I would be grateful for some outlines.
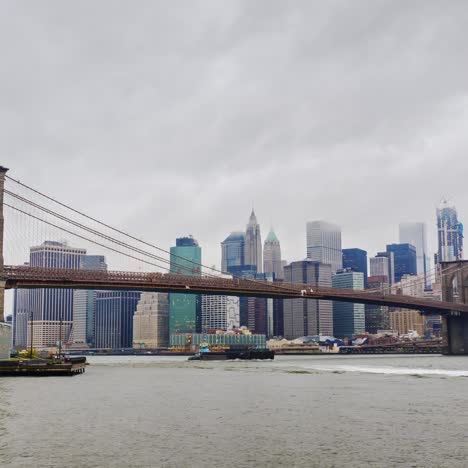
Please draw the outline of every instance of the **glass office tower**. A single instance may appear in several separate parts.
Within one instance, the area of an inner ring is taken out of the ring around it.
[[[448,201],[444,201],[441,206],[437,209],[438,241],[438,262],[445,262],[463,259],[463,225],[459,222],[456,208],[448,205]]]
[[[413,245],[406,243],[402,244],[388,244],[386,250],[388,254],[393,254],[394,274],[394,282],[400,282],[403,275],[417,275],[417,262],[416,249]]]
[[[367,278],[368,274],[367,261],[367,251],[357,248],[350,248],[342,250],[343,258],[343,269],[349,269],[356,272],[361,272],[364,276],[364,287],[367,287]]]
[[[138,303],[140,299],[141,293],[133,291],[96,291],[95,321],[95,344],[96,348],[111,349],[128,348],[132,348],[133,344],[133,317]]]
[[[350,338],[356,334],[364,333],[365,329],[365,308],[364,304],[334,301],[333,304],[333,314],[334,336],[341,338]],[[334,288],[360,290],[364,290],[364,280],[363,273],[345,270],[342,270],[333,275],[332,284]]]
[[[200,295],[188,294],[171,293],[169,296],[169,335],[177,333],[195,333],[200,330]],[[201,276],[201,249],[196,239],[191,236],[176,239],[176,246],[170,248],[170,269],[171,273],[197,276]]]
[[[222,259],[222,271],[226,273],[230,273],[232,268],[235,268],[244,265],[245,233],[241,232],[233,232],[221,243]]]

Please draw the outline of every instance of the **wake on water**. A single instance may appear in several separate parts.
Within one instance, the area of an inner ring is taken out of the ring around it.
[[[344,372],[354,372],[396,375],[435,375],[453,377],[468,377],[468,370],[457,370],[435,369],[420,368],[398,367],[384,367],[362,366],[342,365],[338,365],[333,367],[323,366],[303,366],[310,369],[333,372],[339,371]]]

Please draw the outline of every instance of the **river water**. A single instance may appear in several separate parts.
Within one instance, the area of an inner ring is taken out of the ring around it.
[[[272,362],[187,362],[185,357],[92,357],[85,374],[71,377],[0,378],[0,467],[151,467],[174,468],[197,467],[393,467],[468,467],[468,357],[430,356],[368,356],[278,357]]]

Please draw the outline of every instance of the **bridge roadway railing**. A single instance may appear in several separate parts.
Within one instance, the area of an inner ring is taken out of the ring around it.
[[[339,289],[327,287],[293,283],[278,283],[240,278],[234,278],[195,276],[153,272],[137,272],[42,268],[26,266],[4,266],[4,277],[7,289],[18,287],[26,288],[55,287],[78,289],[115,289],[152,290],[193,293],[288,298],[303,298],[375,304],[415,309],[429,313],[446,313],[454,310],[468,314],[468,305],[432,300],[410,296],[345,289]]]
[[[153,272],[147,273],[139,272],[93,270],[46,268],[24,266],[5,266],[5,275],[7,282],[7,288],[16,287],[16,282],[20,286],[33,286],[36,282],[38,287],[42,287],[42,283],[47,283],[47,287],[60,287],[62,283],[92,282],[99,286],[99,282],[104,286],[110,284],[120,284],[124,283],[131,287],[140,286],[144,288],[153,285],[173,287],[180,287],[184,289],[197,288],[220,290],[224,292],[228,289],[232,291],[248,291],[254,293],[274,293],[280,295],[292,295],[292,297],[307,297],[311,295],[329,295],[349,297],[354,295],[357,299],[364,293],[349,289],[340,289],[297,283],[275,283],[264,280],[253,280],[242,278],[232,278],[197,276]],[[373,293],[373,297],[386,297],[381,293]]]

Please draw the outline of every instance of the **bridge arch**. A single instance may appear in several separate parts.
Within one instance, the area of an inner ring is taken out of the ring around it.
[[[468,260],[460,260],[453,262],[445,262],[441,263],[442,280],[442,300],[460,304],[468,304]],[[447,353],[455,355],[468,355],[468,317],[455,310],[443,317],[443,333],[447,347]]]

